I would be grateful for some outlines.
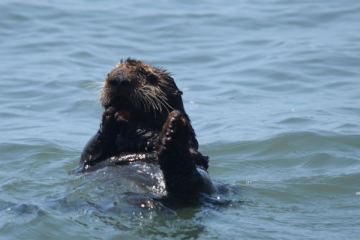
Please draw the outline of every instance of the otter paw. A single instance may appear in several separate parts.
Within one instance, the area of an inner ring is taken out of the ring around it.
[[[188,128],[188,121],[184,114],[179,111],[175,110],[170,113],[166,121],[163,126],[159,139],[158,147],[158,151],[160,155],[168,152],[178,152],[174,149],[183,149],[187,144],[187,139],[186,135]]]
[[[115,117],[116,110],[112,107],[108,107],[104,112],[102,117],[102,121],[100,127],[100,129],[103,134],[107,134],[115,132],[117,123]]]

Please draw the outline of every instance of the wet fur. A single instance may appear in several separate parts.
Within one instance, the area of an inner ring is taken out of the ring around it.
[[[93,170],[103,166],[128,164],[135,161],[153,162],[160,165],[163,174],[168,195],[183,199],[196,197],[202,192],[210,192],[211,184],[201,172],[206,172],[208,165],[208,157],[202,155],[198,150],[198,143],[189,118],[185,111],[181,97],[182,93],[177,87],[173,79],[167,71],[133,59],[128,59],[121,62],[108,74],[103,87],[100,100],[104,108],[101,124],[99,129],[83,150],[80,163],[83,171]]]

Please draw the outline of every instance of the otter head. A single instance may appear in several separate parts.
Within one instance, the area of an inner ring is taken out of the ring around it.
[[[113,107],[120,111],[126,111],[143,118],[144,116],[148,120],[165,120],[169,112],[175,109],[182,111],[184,111],[182,99],[181,97],[182,93],[177,87],[173,79],[168,72],[162,69],[154,67],[137,60],[128,59],[119,63],[108,74],[101,93],[101,102],[104,108],[112,106]]]

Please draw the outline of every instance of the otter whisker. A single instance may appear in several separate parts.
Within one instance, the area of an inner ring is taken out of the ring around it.
[[[150,96],[152,95],[148,95],[146,96],[152,104],[153,109],[155,110],[162,111],[161,105],[160,107],[155,100]]]
[[[101,92],[100,93],[100,100],[103,106],[105,106],[109,104],[110,102],[110,98],[108,94],[107,93],[108,89],[105,87],[103,87]]]
[[[150,112],[150,108],[147,103],[148,103],[147,99],[143,98],[146,96],[143,92],[144,91],[139,91],[142,93],[139,93],[138,91],[136,92],[137,100],[138,100],[140,104],[139,103],[139,108],[141,108],[146,112]]]
[[[151,104],[151,108],[152,107],[154,111],[153,112],[155,117],[156,117],[158,112],[162,112],[162,106],[158,104],[158,101],[156,101],[156,97],[155,99],[152,94],[148,94],[144,95],[148,100]]]
[[[144,97],[144,106],[145,104],[148,109],[149,107],[149,113],[150,111],[150,107],[154,108],[154,104],[153,100],[147,95],[145,94],[143,95]]]
[[[168,110],[173,108],[168,104],[167,103],[168,100],[164,93],[161,90],[157,89],[150,88],[146,88],[146,91],[143,91],[145,96],[149,99],[151,99],[153,109],[161,112],[165,109],[168,113],[170,111]],[[155,112],[156,114],[156,111]]]
[[[159,101],[164,107],[169,113],[171,111],[169,110],[173,110],[173,108],[168,102],[168,100],[164,93],[162,91],[162,94],[160,94],[157,96],[159,100]]]
[[[153,112],[156,117],[156,112],[162,112],[162,107],[157,98],[153,96],[156,96],[156,91],[152,90],[154,89],[144,87],[144,88],[141,89],[142,95],[142,97],[145,102],[149,104],[149,108],[150,107],[154,110]]]
[[[133,103],[136,107],[136,108],[140,109],[144,109],[145,110],[143,106],[142,99],[138,96],[141,96],[135,88],[134,91],[130,96],[130,99],[131,97]]]
[[[167,108],[166,105],[163,104],[163,102],[162,98],[159,98],[159,96],[154,97],[156,98],[157,102],[157,103],[161,109],[161,112],[164,108],[167,112],[168,110]]]
[[[140,90],[138,91],[142,93],[140,94],[139,92],[138,95],[139,101],[141,102],[141,106],[145,111],[146,112],[150,111],[149,103],[147,99],[146,98],[146,93],[145,95],[144,91]]]
[[[163,101],[162,98],[159,98],[160,95],[157,93],[158,94],[153,94],[149,95],[150,97],[154,101],[157,108],[161,113],[164,109],[167,110],[168,110],[165,105],[164,105],[162,101]]]
[[[154,100],[153,95],[155,94],[151,93],[151,89],[147,89],[145,88],[140,92],[142,92],[141,97],[142,95],[143,104],[145,108],[149,110],[149,112],[153,112],[155,116],[158,114],[156,114],[159,110],[161,113],[162,109],[155,99]],[[155,111],[151,111],[152,108]]]

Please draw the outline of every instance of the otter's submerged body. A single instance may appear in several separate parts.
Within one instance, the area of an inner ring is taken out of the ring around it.
[[[104,110],[99,130],[90,140],[83,150],[80,163],[83,171],[88,171],[111,165],[123,165],[138,161],[159,164],[163,174],[168,197],[187,200],[197,198],[200,193],[212,193],[214,189],[207,173],[208,163],[208,157],[202,155],[198,150],[198,143],[189,118],[184,109],[181,96],[182,92],[178,89],[172,77],[164,70],[149,65],[137,60],[128,59],[119,63],[107,76],[101,95],[101,100]]]

